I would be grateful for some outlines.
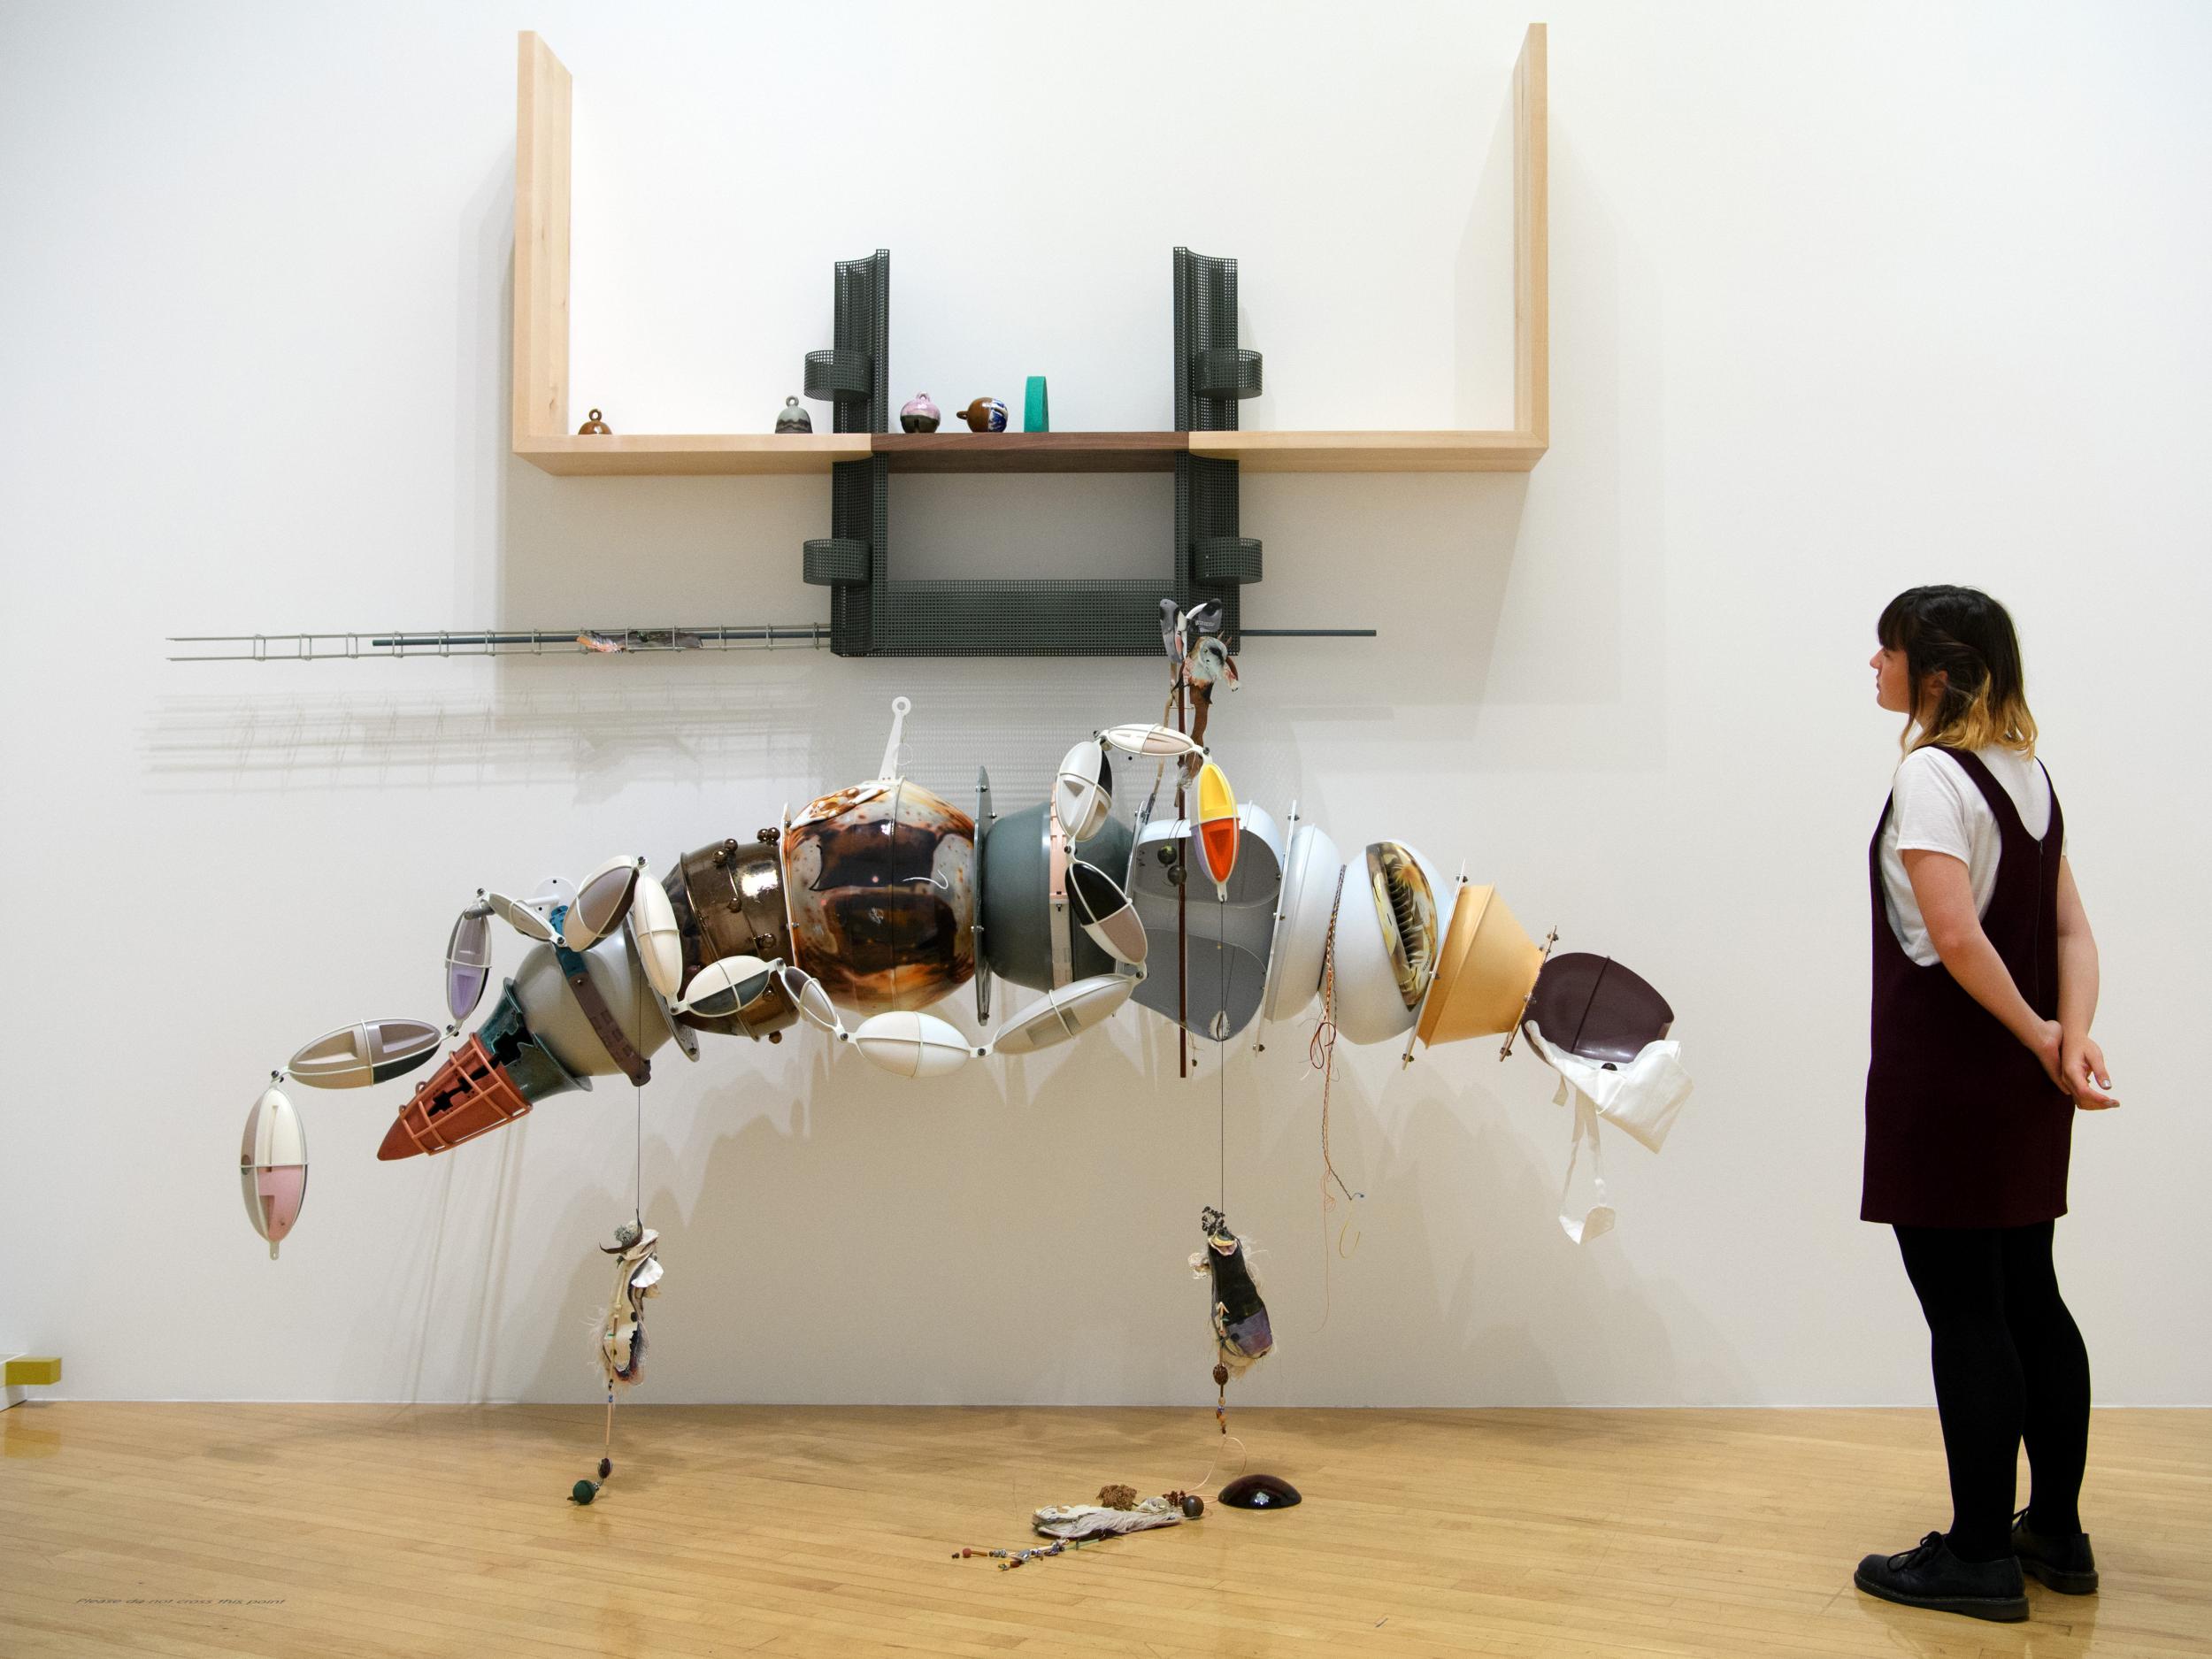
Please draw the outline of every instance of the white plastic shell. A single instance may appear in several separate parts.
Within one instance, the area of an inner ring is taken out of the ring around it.
[[[1111,769],[1106,753],[1097,740],[1087,739],[1074,745],[1063,758],[1054,788],[1054,809],[1069,840],[1079,844],[1093,838],[1110,820],[1113,810]]]
[[[562,941],[573,950],[583,951],[612,931],[627,913],[642,870],[642,860],[632,854],[609,858],[591,872],[579,887],[576,898],[568,905],[561,926]]]
[[[680,988],[682,968],[681,934],[670,901],[663,887],[649,872],[641,875],[632,900],[632,930],[646,977],[661,997],[672,1002]]]
[[[1335,843],[1317,825],[1308,822],[1294,831],[1279,905],[1283,918],[1276,935],[1271,980],[1263,1015],[1270,1020],[1296,1018],[1312,1002],[1319,987],[1331,909],[1344,860]],[[1363,881],[1351,895],[1364,902]]]
[[[1018,1056],[1036,1052],[1063,1043],[1110,1018],[1126,1002],[1140,981],[1134,977],[1110,973],[1079,979],[1048,992],[1010,1019],[990,1048],[993,1054]]]
[[[1339,1035],[1346,1041],[1360,1044],[1386,1041],[1410,1030],[1418,1017],[1418,1002],[1409,1007],[1399,986],[1363,855],[1347,872],[1336,934],[1334,1017]],[[1432,893],[1448,895],[1451,891],[1427,859],[1413,848],[1399,842],[1428,880]]]
[[[418,1019],[399,1018],[359,1022],[326,1033],[296,1052],[287,1068],[296,1081],[319,1088],[365,1087],[409,1072],[432,1056],[441,1046],[442,1033],[439,1025]]]
[[[941,1018],[916,1010],[893,1010],[869,1017],[853,1032],[851,1041],[863,1055],[883,1070],[902,1077],[918,1078],[940,1077],[958,1070],[975,1056],[976,1050],[957,1029]]]
[[[303,1133],[296,1109],[282,1090],[273,1084],[263,1092],[250,1110],[242,1142],[240,1170],[242,1192],[249,1217],[257,1233],[269,1242],[272,1260],[277,1258],[279,1244],[295,1226],[303,1202],[307,1174],[307,1155]]]

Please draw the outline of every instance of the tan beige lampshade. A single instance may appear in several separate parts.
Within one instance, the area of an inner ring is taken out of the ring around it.
[[[1543,964],[1543,949],[1526,933],[1492,886],[1471,886],[1461,887],[1440,954],[1438,969],[1418,1025],[1417,1037],[1431,1045],[1505,1033],[1514,1028]]]

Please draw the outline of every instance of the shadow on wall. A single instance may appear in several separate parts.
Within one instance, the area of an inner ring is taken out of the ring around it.
[[[1332,1110],[1335,1162],[1362,1201],[1325,1218],[1318,1204],[1318,1096],[1302,1023],[1276,1028],[1266,1055],[1230,1058],[1225,1192],[1210,1056],[1192,1081],[1178,1082],[1168,1031],[1159,1024],[933,1085],[892,1086],[862,1061],[803,1040],[739,1050],[646,1119],[644,1216],[661,1233],[667,1294],[651,1304],[644,1400],[901,1403],[1210,1402],[1204,1288],[1187,1271],[1200,1205],[1224,1197],[1249,1240],[1277,1328],[1277,1354],[1233,1389],[1233,1404],[1365,1405],[1743,1399],[1749,1375],[1682,1286],[1636,1271],[1618,1239],[1578,1249],[1553,1225],[1565,1116],[1522,1087],[1485,1088],[1479,1044],[1450,1050],[1401,1079],[1394,1055],[1363,1055],[1340,1075]],[[470,1398],[593,1399],[592,1342],[612,1278],[596,1247],[628,1213],[632,1119],[628,1090],[549,1101],[528,1123],[442,1159],[439,1227],[391,1260],[389,1302],[359,1323],[419,1380],[434,1330],[477,1332]],[[595,1179],[557,1193],[518,1194],[515,1184],[534,1131],[596,1146]],[[527,1230],[552,1245],[527,1265],[507,1256],[517,1202],[540,1206]],[[445,1248],[442,1217],[490,1205],[461,1256]],[[1496,1075],[1541,1090],[1532,1061]],[[355,1374],[389,1374],[365,1348]]]
[[[1502,101],[1455,256],[1453,274],[1455,358],[1453,424],[1471,430],[1513,427],[1516,386],[1511,368],[1517,329],[1513,232],[1517,220],[1513,101]],[[1502,378],[1498,372],[1501,362],[1508,367]]]
[[[686,660],[504,657],[489,665],[489,693],[307,691],[288,679],[265,695],[165,698],[144,738],[147,769],[177,789],[367,784],[438,787],[577,778],[591,800],[631,781],[703,780],[764,772],[834,783],[872,770],[883,702],[907,689],[942,729],[972,733],[1018,768],[1034,738],[1040,781],[1072,733],[1090,729],[1110,699],[1118,718],[1159,679],[1156,665],[1113,659],[1041,668],[1020,659],[841,662],[811,649]],[[1486,726],[1485,704],[1600,703],[1612,710],[1605,729],[1649,758],[1656,703],[1624,685],[1615,411],[1575,411],[1577,535],[1547,549],[1547,571],[1517,595],[1513,565],[1531,480],[1528,474],[1254,475],[1245,484],[1247,529],[1266,541],[1270,572],[1247,609],[1253,626],[1374,626],[1376,641],[1253,641],[1245,649],[1254,686],[1271,686],[1278,721],[1389,723],[1406,709],[1467,704],[1460,731]],[[828,527],[826,479],[559,479],[511,456],[511,178],[499,174],[474,196],[460,272],[465,326],[457,344],[457,548],[452,614],[464,626],[484,615],[501,628],[822,620],[826,603],[799,578],[799,545]],[[1458,269],[1458,292],[1477,288],[1476,269],[1506,256],[1473,243],[1491,196],[1512,189],[1509,111],[1496,127]],[[1601,228],[1566,211],[1574,152],[1555,140],[1555,211],[1579,269],[1603,257]],[[1074,522],[1128,518],[1127,480],[1056,480]],[[1457,332],[1461,388],[1509,375],[1509,364],[1471,353],[1470,342],[1495,336],[1467,317]],[[1609,315],[1577,317],[1579,350],[1601,357],[1615,349]],[[1145,501],[1129,534],[1148,546],[1160,529]],[[362,677],[382,670],[332,666],[255,672]],[[489,592],[468,549],[495,549]],[[861,738],[839,741],[846,716],[858,716]],[[1080,562],[1037,573],[1087,574]],[[841,757],[868,751],[860,773]]]

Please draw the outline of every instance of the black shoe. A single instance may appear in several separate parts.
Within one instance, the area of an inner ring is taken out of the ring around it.
[[[2081,1595],[2097,1593],[2099,1579],[2088,1534],[2080,1532],[2061,1536],[2047,1536],[2032,1531],[2027,1524],[2028,1510],[2016,1515],[2011,1535],[2012,1549],[2022,1569],[2052,1589],[2064,1594]]]
[[[1892,1555],[1872,1555],[1863,1559],[1854,1578],[1859,1590],[1893,1602],[2001,1622],[2018,1622],[2030,1617],[2020,1561],[2009,1556],[1985,1563],[1966,1563],[1953,1555],[1942,1532],[1931,1532],[1912,1550]]]

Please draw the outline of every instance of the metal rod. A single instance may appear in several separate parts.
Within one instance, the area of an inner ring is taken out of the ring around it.
[[[227,646],[245,648],[233,650],[186,650],[170,655],[171,661],[320,661],[434,657],[749,650],[792,647],[819,649],[829,642],[826,623],[611,629],[435,630],[170,637],[167,642],[187,647]]]
[[[491,657],[509,655],[634,654],[826,648],[830,641],[827,623],[809,623],[602,629],[489,630],[486,629],[168,636],[167,643],[187,647],[235,647],[230,650],[182,650],[168,657],[173,662],[315,662],[425,657]],[[1374,638],[1375,629],[1246,629],[1240,638]]]

